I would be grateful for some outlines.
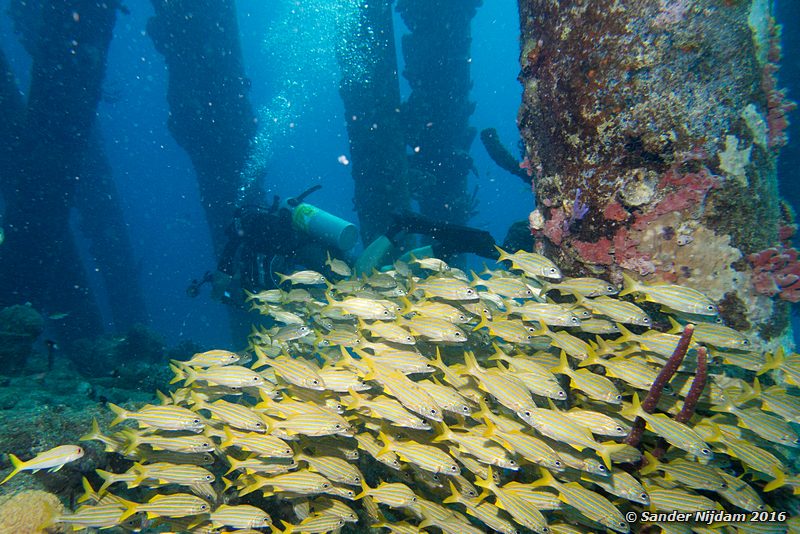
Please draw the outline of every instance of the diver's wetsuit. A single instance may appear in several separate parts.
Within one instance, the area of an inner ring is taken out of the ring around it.
[[[251,205],[237,209],[232,222],[226,230],[228,241],[219,260],[217,270],[230,276],[239,275],[241,287],[253,291],[275,287],[274,273],[292,270],[295,264],[314,266],[321,265],[319,255],[324,261],[324,252],[309,253],[316,243],[307,236],[301,236],[293,229],[290,210],[273,205],[269,208]]]

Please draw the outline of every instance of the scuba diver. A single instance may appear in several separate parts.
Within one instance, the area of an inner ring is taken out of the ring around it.
[[[278,287],[275,274],[290,272],[299,267],[323,272],[328,250],[336,250],[346,254],[358,241],[358,231],[353,224],[304,202],[305,198],[322,187],[318,185],[283,203],[275,196],[271,206],[244,205],[236,210],[233,220],[226,230],[228,240],[214,273],[207,272],[201,280],[193,280],[187,289],[187,295],[197,297],[202,286],[209,282],[212,287],[212,297],[228,304],[243,305],[246,290],[252,292]],[[374,240],[355,260],[355,273],[367,273],[413,254],[417,257],[445,257],[465,253],[472,253],[491,259],[498,259],[494,240],[489,232],[465,226],[433,220],[420,214],[406,211],[393,214],[393,220],[385,234]],[[421,235],[429,238],[430,244],[410,251],[405,251],[404,244],[408,235]]]

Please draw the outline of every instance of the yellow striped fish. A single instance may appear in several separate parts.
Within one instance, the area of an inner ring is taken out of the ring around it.
[[[210,509],[208,502],[196,496],[183,493],[178,493],[166,495],[160,494],[153,496],[147,503],[139,503],[124,501],[125,509],[119,520],[123,521],[134,514],[141,512],[146,513],[148,518],[159,517],[183,517],[207,513]]]
[[[213,528],[219,528],[228,527],[236,529],[250,529],[265,528],[271,526],[272,522],[270,516],[261,509],[251,505],[232,505],[222,504],[212,511],[209,515]]]
[[[154,405],[146,405],[136,412],[130,412],[112,403],[107,403],[117,417],[111,422],[111,427],[125,420],[132,419],[138,422],[140,426],[155,428],[163,430],[184,430],[198,433],[203,431],[205,425],[201,417],[194,412],[182,407],[171,405],[158,406]]]

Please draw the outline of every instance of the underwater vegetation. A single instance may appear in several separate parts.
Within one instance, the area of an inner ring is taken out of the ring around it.
[[[253,330],[248,352],[208,351],[171,364],[177,389],[160,395],[160,403],[129,409],[113,405],[115,432],[102,431],[96,423],[83,439],[100,441],[117,460],[115,472],[99,470],[93,482],[85,479],[81,507],[54,520],[78,528],[141,524],[159,531],[228,532],[270,528],[286,532],[324,532],[382,526],[393,532],[596,532],[600,531],[735,532],[786,532],[795,525],[789,495],[800,488],[795,457],[800,440],[792,425],[800,422],[800,404],[793,390],[800,382],[800,356],[779,351],[765,355],[743,334],[717,322],[718,307],[700,291],[673,284],[643,284],[626,277],[624,289],[596,278],[565,278],[550,260],[532,252],[500,253],[511,268],[467,274],[435,258],[396,262],[393,270],[360,277],[302,271],[286,277],[283,288],[250,294],[250,302],[269,322]],[[16,465],[19,470],[57,467],[58,449]],[[668,524],[657,512],[686,512],[689,521]],[[340,261],[328,264],[346,274]]]

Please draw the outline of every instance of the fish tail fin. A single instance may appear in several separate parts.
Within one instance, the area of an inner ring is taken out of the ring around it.
[[[98,438],[102,435],[96,418],[93,418],[92,423],[91,431],[84,435],[79,438],[79,441],[92,441],[96,440],[99,441],[103,441]]]
[[[683,330],[684,326],[679,323],[670,315],[668,317],[671,327],[666,333],[679,335]]]
[[[169,366],[173,373],[174,373],[174,377],[171,379],[170,384],[173,384],[185,379],[186,377],[184,370],[181,366],[180,362],[172,360],[175,363],[170,363]]]
[[[772,474],[775,478],[775,479],[766,484],[763,489],[764,492],[770,492],[781,487],[786,484],[785,473],[777,467],[774,467]]]
[[[512,258],[511,257],[506,251],[499,247],[499,246],[495,245],[494,249],[495,248],[499,254],[499,257],[497,261],[509,260]]]
[[[252,369],[258,369],[258,368],[270,365],[271,359],[261,347],[257,345],[253,345],[253,349],[256,355],[256,361],[252,364]]]
[[[540,468],[541,477],[529,484],[533,487],[540,487],[547,486],[554,487],[555,480],[553,476],[550,471],[544,468]]]
[[[483,437],[492,438],[496,435],[497,431],[497,427],[495,423],[488,417],[484,415],[483,419],[486,426],[486,429],[483,434]]]
[[[747,391],[741,396],[736,399],[736,404],[743,404],[752,400],[757,399],[761,399],[762,395],[760,383],[759,379],[755,376],[753,383],[753,388],[747,388]],[[765,404],[767,403],[762,398],[762,403]]]
[[[288,275],[283,274],[279,273],[275,273],[276,275],[279,279],[279,281],[278,285],[281,285],[291,277]]]
[[[113,403],[107,402],[108,406],[116,416],[114,420],[111,422],[110,426],[114,426],[120,423],[125,420],[130,412]]]
[[[495,351],[493,355],[487,358],[488,360],[493,361],[498,361],[503,360],[508,356],[496,343],[492,343],[492,346]]]
[[[644,476],[654,472],[658,470],[660,463],[653,455],[646,451],[643,454],[646,461],[642,466],[640,470],[640,475]]]
[[[640,284],[629,275],[624,272],[622,273],[623,279],[623,289],[618,293],[618,297],[620,297],[636,292],[640,290]]]
[[[105,493],[110,485],[111,485],[116,481],[113,473],[103,470],[97,468],[96,473],[103,479],[103,483],[97,491],[97,494],[101,495]]]
[[[620,415],[624,417],[634,417],[639,415],[641,411],[641,406],[639,398],[637,393],[634,393],[632,399],[632,405],[623,407],[620,411]]]
[[[137,513],[140,504],[135,502],[129,501],[118,497],[118,503],[125,507],[125,511],[124,511],[117,521],[119,525],[120,524],[126,521],[130,517]]]
[[[593,354],[589,354],[586,359],[583,360],[578,363],[578,367],[586,367],[592,365],[602,365],[602,361],[595,351]]]
[[[410,313],[413,309],[413,305],[411,301],[405,296],[404,296],[399,299],[403,306],[402,310],[400,311],[400,315],[405,315]]]
[[[18,457],[13,454],[9,453],[8,455],[11,462],[13,466],[13,470],[10,474],[6,476],[7,477],[0,482],[0,486],[6,482],[21,471],[24,467],[25,463],[18,458]]]
[[[358,494],[353,498],[356,500],[358,500],[368,495],[371,488],[368,486],[364,478],[362,476],[361,480],[361,484],[362,492]]]
[[[490,464],[487,469],[487,474],[485,479],[480,478],[476,473],[475,476],[475,486],[477,486],[488,490],[494,485],[493,480],[493,472]]]
[[[551,334],[553,334],[552,333],[547,324],[543,321],[539,320],[539,329],[533,332],[534,337],[535,336],[547,336]]]
[[[224,474],[227,475],[236,470],[237,470],[238,466],[244,461],[242,460],[238,460],[235,458],[230,456],[226,456],[227,460],[230,465],[230,469]],[[223,477],[223,479],[227,484],[224,490],[227,491],[231,482],[227,479]]]
[[[634,341],[636,340],[636,335],[627,328],[621,323],[617,323],[617,326],[621,334],[621,336],[613,341],[615,344],[619,344]]]
[[[772,354],[765,354],[766,362],[762,367],[757,373],[757,377],[771,370],[777,369],[783,364],[784,358],[784,352],[781,346]]]
[[[450,496],[446,498],[442,501],[444,504],[448,504],[452,503],[457,502],[461,499],[461,495],[456,487],[452,481],[448,481],[450,492]]]
[[[349,395],[353,399],[346,407],[347,410],[355,410],[359,409],[362,405],[364,399],[361,395],[356,392],[354,388],[350,387],[348,390]]]
[[[627,449],[628,445],[623,443],[618,443],[611,441],[600,443],[601,446],[598,448],[597,453],[602,459],[608,471],[611,472],[612,468],[612,462],[611,455],[616,452],[620,452]]]
[[[386,453],[391,452],[391,446],[392,442],[390,437],[386,435],[383,431],[379,431],[379,435],[378,436],[380,440],[384,443],[383,447],[376,453],[375,457],[381,456]]]
[[[82,503],[91,500],[97,502],[99,499],[99,495],[94,489],[89,481],[86,477],[82,477],[82,487],[84,492],[81,496],[77,498],[77,503]]]
[[[235,437],[232,433],[229,427],[226,424],[224,427],[225,439],[220,444],[220,448],[227,448],[231,446],[235,443]]]
[[[482,374],[482,370],[479,365],[474,355],[471,351],[465,351],[464,355],[465,363],[465,369],[462,374],[470,375],[475,376]]]
[[[487,319],[486,315],[483,310],[481,310],[480,315],[481,318],[479,322],[473,329],[473,331],[477,331],[485,327],[490,329],[491,332],[491,330],[490,325]]]
[[[437,436],[433,438],[432,442],[439,442],[448,440],[453,437],[453,433],[448,426],[443,422],[435,423],[435,427],[437,430]]]
[[[571,376],[572,370],[569,365],[565,351],[561,350],[559,361],[559,365],[549,370],[552,371],[550,372]]]
[[[168,405],[173,404],[173,399],[157,389],[156,391],[156,395],[161,405]]]
[[[122,451],[125,456],[132,454],[139,446],[142,441],[141,437],[134,431],[130,429],[126,429],[121,432],[121,434],[124,440]]]

